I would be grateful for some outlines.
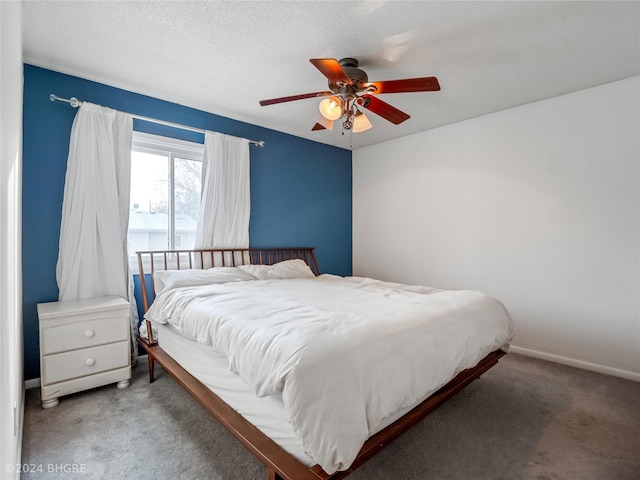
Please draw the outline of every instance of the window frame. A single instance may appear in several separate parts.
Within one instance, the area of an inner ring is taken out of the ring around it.
[[[174,175],[176,159],[203,162],[204,154],[204,144],[200,143],[142,132],[133,130],[132,138],[131,153],[136,152],[146,153],[164,156],[168,159],[168,177],[167,179],[169,187],[168,195],[169,223],[168,228],[169,243],[168,249],[176,249],[175,216],[175,180]],[[129,262],[133,274],[138,273],[138,266],[137,255],[134,253],[129,255]]]

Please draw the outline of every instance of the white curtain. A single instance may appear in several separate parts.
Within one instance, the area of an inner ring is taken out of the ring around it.
[[[247,248],[249,244],[250,192],[250,157],[248,140],[208,131],[205,134],[205,143],[202,176],[202,193],[195,238],[195,248]]]
[[[71,135],[64,191],[58,259],[56,273],[60,301],[115,295],[130,301],[132,314],[132,332],[137,331],[137,312],[128,260],[127,241],[130,189],[132,118],[128,115],[84,101],[74,119]]]

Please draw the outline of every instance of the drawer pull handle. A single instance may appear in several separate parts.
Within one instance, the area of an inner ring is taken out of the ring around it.
[[[88,358],[85,363],[88,366],[93,366],[95,363],[95,359],[91,358]]]
[[[92,330],[87,330],[84,335],[87,338],[92,338],[95,334],[96,333]]]

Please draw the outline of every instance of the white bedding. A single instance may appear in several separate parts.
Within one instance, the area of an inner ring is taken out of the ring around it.
[[[227,404],[298,460],[309,467],[316,463],[305,453],[301,443],[294,431],[285,412],[281,394],[277,394],[258,398],[252,390],[240,377],[229,370],[227,361],[224,355],[209,346],[199,344],[183,336],[169,324],[159,324],[157,328],[157,339],[163,350],[167,353],[192,375],[211,390]]]
[[[154,322],[169,323],[183,334],[224,354],[232,371],[236,373],[260,396],[280,393],[289,419],[307,454],[328,473],[348,468],[367,438],[390,416],[434,392],[462,370],[473,366],[491,351],[505,347],[512,336],[512,322],[506,309],[496,300],[474,291],[448,291],[389,283],[363,278],[322,275],[315,278],[253,280],[173,289],[158,296],[145,316]]]

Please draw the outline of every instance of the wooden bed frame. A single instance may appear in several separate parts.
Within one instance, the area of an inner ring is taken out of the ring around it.
[[[150,382],[154,381],[154,365],[156,361],[171,376],[252,453],[266,466],[268,480],[336,480],[344,478],[462,389],[494,366],[505,353],[501,351],[492,352],[474,367],[461,372],[447,384],[399,419],[367,440],[349,469],[329,475],[318,465],[307,467],[286,451],[228,405],[207,387],[189,373],[161,348],[153,337],[150,324],[147,320],[148,339],[138,337],[138,344],[148,353],[149,375]],[[287,259],[303,259],[317,276],[320,272],[313,247],[295,248],[183,250],[147,251],[137,252],[143,305],[146,312],[154,297],[153,272],[160,270],[176,270],[198,268],[209,268],[213,266],[235,266],[249,263],[270,265]],[[151,273],[151,293],[144,276]]]

